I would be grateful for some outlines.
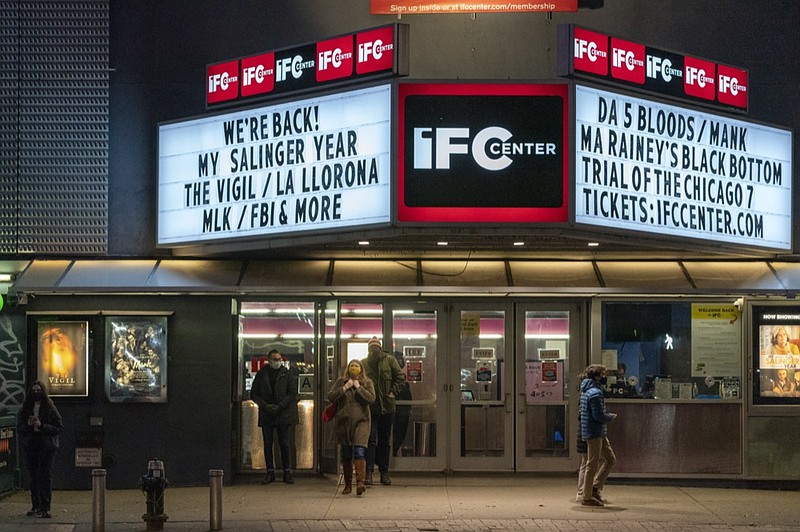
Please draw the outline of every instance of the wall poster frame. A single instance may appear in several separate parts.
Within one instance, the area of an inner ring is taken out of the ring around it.
[[[88,388],[89,322],[85,320],[63,320],[41,319],[36,322],[37,338],[37,378],[46,384],[48,394],[53,397],[88,397]]]
[[[139,402],[160,403],[167,402],[167,361],[168,357],[167,334],[167,316],[143,316],[125,315],[123,316],[105,316],[106,357],[105,364],[105,390],[107,399],[112,402]]]

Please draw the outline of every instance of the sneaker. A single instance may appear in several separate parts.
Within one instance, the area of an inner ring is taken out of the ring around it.
[[[274,472],[268,472],[267,475],[261,482],[262,485],[266,485],[275,482],[276,478]]]
[[[604,505],[603,503],[595,499],[589,499],[587,500],[585,499],[581,501],[581,505],[583,506],[598,507],[603,507]]]
[[[26,514],[26,516],[30,517],[31,516],[38,515],[41,513],[41,509],[37,508],[31,508]]]
[[[41,518],[52,518],[52,516],[50,512],[45,510],[43,510],[40,515]]]
[[[602,496],[600,491],[596,489],[592,489],[592,499],[596,500],[604,504],[607,504],[607,502]]]
[[[388,486],[391,485],[391,480],[388,475],[388,472],[381,472],[380,476],[380,480],[381,484]]]

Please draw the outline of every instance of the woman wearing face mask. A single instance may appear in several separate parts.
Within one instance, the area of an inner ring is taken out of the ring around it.
[[[18,431],[21,437],[30,478],[32,508],[27,512],[27,516],[38,516],[51,519],[52,471],[55,453],[59,446],[59,434],[64,427],[61,416],[52,400],[48,397],[43,382],[35,381],[31,385],[19,413]]]
[[[362,495],[366,489],[364,482],[366,474],[366,452],[370,431],[370,406],[375,400],[374,384],[366,375],[363,366],[359,360],[353,360],[348,364],[345,374],[334,382],[328,394],[328,400],[337,404],[337,411],[334,421],[334,430],[341,448],[341,455],[343,467],[344,487],[342,494],[349,494],[352,490],[353,467],[355,467],[357,486],[357,495]]]

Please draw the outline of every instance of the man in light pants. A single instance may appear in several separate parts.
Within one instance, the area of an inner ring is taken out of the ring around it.
[[[604,484],[616,461],[616,457],[607,437],[607,423],[616,418],[616,414],[606,413],[602,386],[607,382],[607,371],[605,366],[596,364],[586,367],[586,377],[582,382],[580,388],[581,392],[580,403],[581,434],[587,445],[587,463],[584,481],[582,505],[600,507],[604,506],[605,502],[602,498],[602,491]]]

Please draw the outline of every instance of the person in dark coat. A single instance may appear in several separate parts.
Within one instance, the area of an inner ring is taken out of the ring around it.
[[[62,418],[52,399],[48,396],[44,384],[37,380],[31,384],[19,414],[18,428],[30,477],[30,485],[32,508],[27,512],[27,516],[38,515],[43,518],[51,518],[52,480],[52,472],[55,454],[60,444],[59,435],[63,428]]]
[[[602,496],[602,491],[605,481],[616,461],[616,456],[607,437],[607,423],[615,419],[616,415],[606,411],[602,386],[607,383],[607,370],[604,365],[595,364],[587,367],[585,371],[586,375],[580,386],[581,394],[580,400],[581,434],[587,445],[587,463],[584,477],[582,506],[604,506],[605,502]]]
[[[269,484],[276,481],[273,451],[273,435],[276,431],[283,470],[283,483],[294,484],[291,469],[292,465],[289,444],[289,431],[298,423],[297,404],[298,379],[296,375],[283,365],[281,353],[274,349],[268,353],[268,364],[261,368],[255,376],[251,390],[251,398],[259,408],[258,424],[262,429],[267,475],[261,484]]]
[[[349,494],[352,490],[353,470],[355,466],[357,486],[357,495],[362,495],[366,488],[364,481],[366,476],[366,452],[370,436],[371,414],[371,407],[376,397],[373,383],[367,376],[362,363],[358,360],[352,360],[348,365],[345,374],[334,382],[328,393],[328,401],[337,404],[337,411],[334,420],[334,431],[341,448],[344,484],[342,494]]]

